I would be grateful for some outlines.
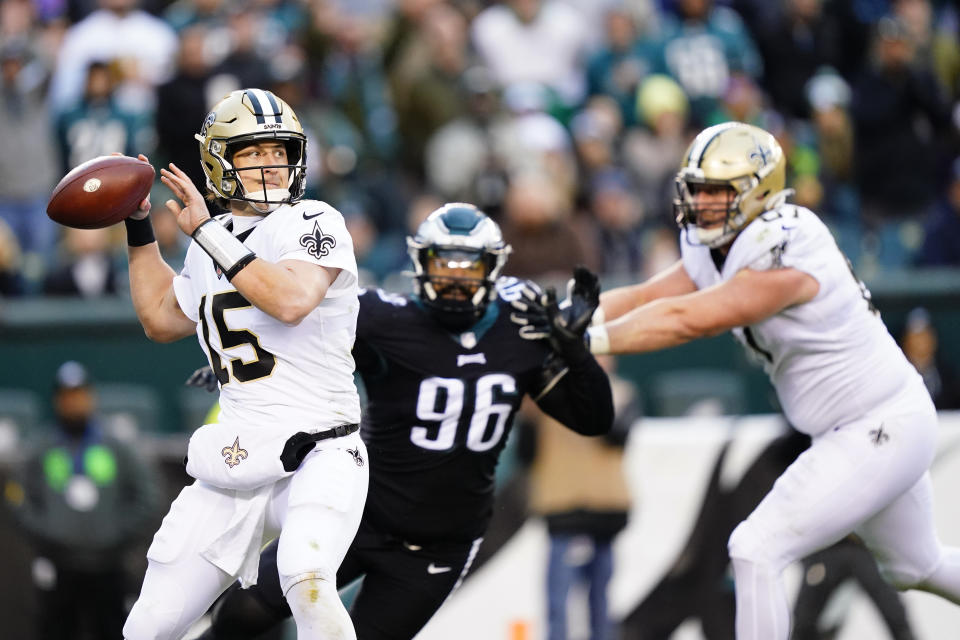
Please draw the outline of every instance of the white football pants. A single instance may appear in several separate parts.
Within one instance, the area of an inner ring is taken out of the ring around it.
[[[336,572],[357,530],[366,497],[369,471],[367,453],[358,434],[343,438],[342,447],[311,451],[295,474],[277,482],[270,497],[262,543],[279,535],[278,562],[281,584],[294,614],[300,640],[355,640],[352,624],[334,588]],[[198,481],[182,490],[155,536],[141,593],[124,626],[124,640],[178,640],[207,610],[216,599],[235,579],[202,557],[201,552],[222,533],[234,510],[234,491],[220,489]],[[354,449],[357,455],[346,452],[346,446]]]
[[[936,448],[937,415],[924,388],[899,395],[897,399],[858,421],[838,426],[814,438],[811,447],[789,466],[751,515],[732,532],[728,546],[735,574],[736,598],[736,637],[740,640],[787,640],[790,633],[790,609],[780,575],[787,565],[856,532],[877,559],[883,576],[899,589],[914,588],[932,591],[960,603],[960,550],[941,546],[934,529],[931,481],[928,472]]]

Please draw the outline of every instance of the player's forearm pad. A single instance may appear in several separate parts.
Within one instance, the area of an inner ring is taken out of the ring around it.
[[[256,255],[220,223],[211,218],[200,225],[192,234],[194,239],[208,254],[226,275],[229,280],[254,259]]]

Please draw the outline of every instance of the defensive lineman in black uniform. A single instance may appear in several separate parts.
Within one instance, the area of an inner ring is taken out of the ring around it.
[[[558,316],[548,340],[525,340],[510,319],[510,304],[530,284],[498,276],[510,251],[496,224],[472,205],[453,203],[432,212],[408,243],[415,270],[415,295],[400,296],[373,289],[361,294],[354,356],[369,397],[360,428],[370,457],[370,488],[360,529],[336,576],[340,588],[366,575],[350,612],[359,640],[409,640],[423,627],[467,573],[492,513],[495,468],[523,396],[528,393],[544,411],[583,435],[607,433],[614,417],[608,378],[583,346],[582,333],[598,302],[599,283],[580,270],[567,312]],[[246,591],[233,586],[215,608],[212,625],[202,639],[253,638],[291,614],[277,585],[276,550],[273,544],[261,556],[260,584]]]

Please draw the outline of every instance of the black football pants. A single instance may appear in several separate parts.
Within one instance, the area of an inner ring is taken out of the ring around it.
[[[350,609],[358,640],[411,640],[435,613],[466,572],[480,542],[417,544],[374,529],[361,523],[360,529],[337,573],[338,588],[343,588],[363,575],[363,581]],[[276,561],[277,544],[275,540],[261,553],[258,584],[244,591],[235,582],[214,607],[211,630],[202,639],[239,640],[255,638],[292,614],[280,590]]]

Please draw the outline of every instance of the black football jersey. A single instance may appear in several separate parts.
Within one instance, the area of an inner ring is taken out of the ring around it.
[[[370,485],[364,518],[410,542],[465,541],[481,536],[491,516],[494,488],[494,471],[524,394],[537,395],[543,382],[541,369],[550,349],[544,341],[529,341],[519,337],[517,325],[510,321],[510,299],[519,294],[520,281],[505,278],[498,285],[498,296],[475,326],[458,336],[442,328],[414,296],[401,296],[373,289],[362,291],[354,356],[368,396],[360,430],[370,457]]]

